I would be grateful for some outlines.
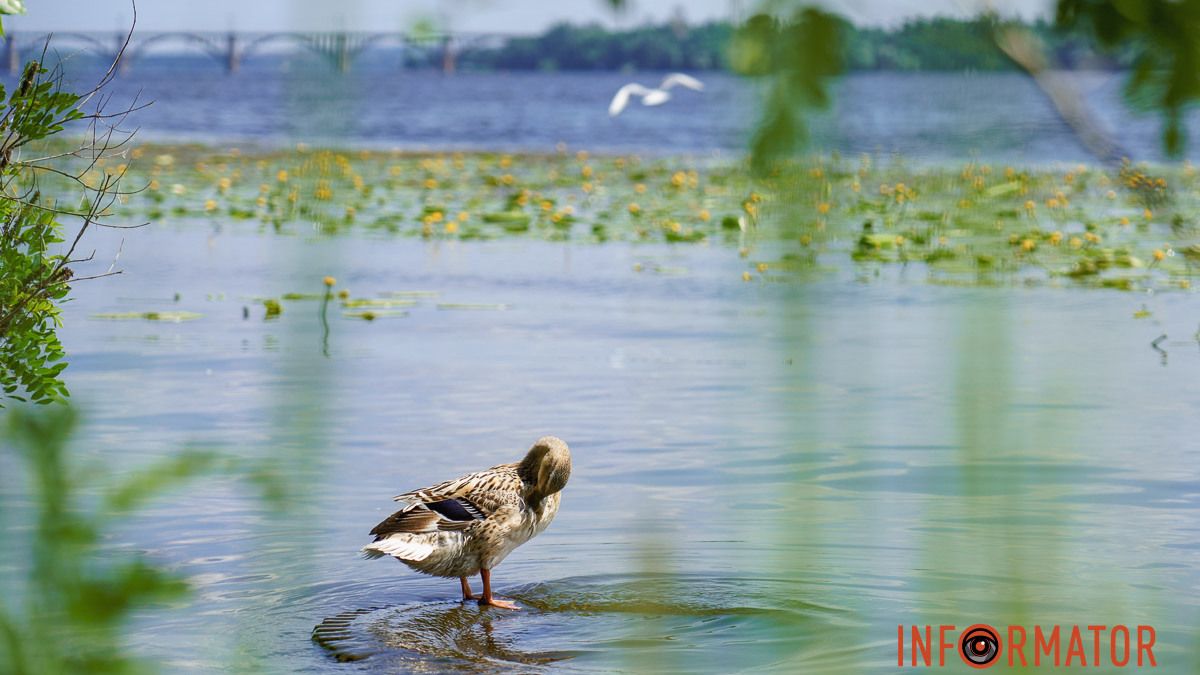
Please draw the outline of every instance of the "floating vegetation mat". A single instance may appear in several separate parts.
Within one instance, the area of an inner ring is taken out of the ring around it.
[[[286,151],[244,152],[236,148],[148,145],[130,150],[128,162],[99,164],[90,179],[99,181],[101,172],[125,173],[128,186],[146,186],[123,205],[132,219],[181,223],[246,221],[269,232],[332,235],[354,230],[430,240],[470,240],[520,237],[577,242],[623,241],[725,246],[745,259],[744,281],[799,280],[817,270],[851,265],[868,270],[885,265],[919,265],[933,282],[958,284],[1047,283],[1123,290],[1188,288],[1200,264],[1200,179],[1190,164],[1166,167],[1129,164],[1113,169],[1085,165],[1038,169],[970,162],[957,167],[912,166],[900,159],[815,157],[784,166],[765,178],[752,176],[743,164],[629,156],[594,156],[585,152],[530,155],[315,150],[302,146]]]
[[[142,320],[172,322],[178,323],[202,318],[202,314],[186,311],[152,311],[148,312],[135,312],[101,313],[91,315],[91,319],[106,320]]]
[[[343,312],[343,316],[349,318],[353,318],[371,321],[382,318],[395,318],[408,316],[408,312],[396,310],[364,310],[366,311],[348,312]]]
[[[488,311],[503,311],[512,308],[507,304],[460,303],[437,303],[437,309],[442,310]]]

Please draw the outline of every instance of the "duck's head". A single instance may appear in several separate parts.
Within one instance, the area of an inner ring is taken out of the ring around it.
[[[518,473],[527,485],[532,486],[526,497],[531,506],[536,507],[543,498],[561,491],[567,484],[571,470],[571,459],[569,449],[566,443],[557,437],[547,436],[539,439],[535,442],[518,466]]]

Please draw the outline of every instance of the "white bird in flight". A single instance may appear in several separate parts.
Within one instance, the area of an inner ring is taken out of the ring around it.
[[[702,91],[704,87],[703,83],[691,76],[681,73],[673,73],[666,76],[657,88],[651,89],[636,83],[631,83],[621,87],[611,101],[609,108],[609,115],[614,117],[620,114],[627,105],[631,96],[640,96],[642,104],[646,106],[655,106],[663,104],[670,99],[669,89],[677,85],[698,91]]]

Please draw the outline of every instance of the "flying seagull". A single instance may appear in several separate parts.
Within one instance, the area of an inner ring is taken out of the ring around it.
[[[620,114],[627,105],[631,96],[640,96],[643,105],[650,106],[661,105],[670,99],[669,89],[678,85],[701,92],[704,88],[703,83],[691,76],[681,73],[673,73],[666,76],[657,88],[651,89],[636,83],[631,83],[621,87],[611,101],[609,108],[609,115],[614,117]]]

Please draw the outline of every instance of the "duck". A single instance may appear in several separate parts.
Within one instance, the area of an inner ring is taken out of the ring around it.
[[[563,491],[572,472],[569,446],[556,436],[547,436],[537,439],[521,461],[494,466],[431,486],[403,493],[393,498],[405,505],[369,531],[375,539],[360,550],[367,559],[393,557],[417,572],[444,578],[460,578],[463,603],[474,599],[481,605],[513,610],[520,609],[513,602],[496,597],[492,591],[491,572],[516,548],[544,531],[558,512]],[[481,576],[482,595],[475,597],[468,579],[476,574]]]

